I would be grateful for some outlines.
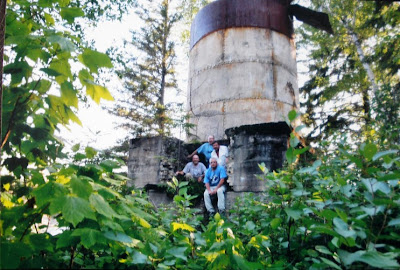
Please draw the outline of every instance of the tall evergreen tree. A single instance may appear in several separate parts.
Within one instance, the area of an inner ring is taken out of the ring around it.
[[[131,42],[128,42],[126,48],[131,50],[137,56],[130,61],[125,63],[122,69],[117,71],[118,75],[123,79],[124,87],[121,92],[122,96],[115,105],[113,109],[113,113],[126,119],[127,120],[123,125],[131,131],[133,136],[137,137],[149,135],[169,135],[172,122],[170,115],[171,111],[171,104],[165,104],[165,95],[169,89],[178,89],[177,82],[175,76],[175,44],[173,40],[173,27],[179,20],[181,16],[172,10],[171,0],[156,0],[141,6],[137,13],[142,20],[144,25],[138,33],[134,33]]]
[[[397,48],[400,40],[399,16],[394,14],[399,10],[399,3],[388,3],[383,6],[380,2],[368,1],[354,1],[332,0],[328,1],[312,0],[311,8],[320,10],[329,14],[335,34],[331,35],[314,29],[306,25],[298,29],[301,36],[298,47],[310,46],[308,68],[309,79],[301,89],[304,100],[302,104],[305,109],[305,122],[314,128],[307,138],[311,141],[317,141],[324,138],[328,138],[334,134],[348,132],[358,137],[371,124],[371,120],[390,116],[380,113],[389,109],[393,129],[398,127],[398,107],[392,106],[396,104],[381,99],[389,93],[396,96],[395,92],[399,79],[397,60],[399,55],[399,50],[395,51],[391,50]],[[382,121],[377,129],[386,125],[387,119]],[[394,61],[382,61],[386,58]],[[385,68],[381,65],[391,65]],[[393,97],[394,101],[399,97]]]

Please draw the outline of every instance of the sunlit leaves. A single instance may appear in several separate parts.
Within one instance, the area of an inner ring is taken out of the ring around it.
[[[61,84],[61,97],[64,101],[67,106],[72,106],[76,108],[78,108],[78,101],[77,92],[74,88],[72,84],[69,82],[67,81]]]
[[[78,59],[85,65],[89,68],[90,72],[94,73],[98,73],[99,68],[105,67],[108,68],[112,68],[113,66],[110,59],[106,54],[96,51],[89,49],[85,49],[83,53],[82,54],[78,56]]]
[[[72,24],[77,17],[82,17],[85,15],[82,9],[77,7],[72,7],[68,8],[66,7],[62,7],[60,13],[61,17],[66,20],[69,24]]]
[[[93,78],[89,73],[87,70],[81,70],[79,73],[79,78],[81,82],[86,88],[86,93],[98,104],[99,104],[101,99],[110,100],[114,100],[110,93],[109,92],[105,87],[98,85],[97,84],[93,82]]]
[[[63,56],[53,60],[49,66],[50,69],[53,70],[53,73],[57,82],[60,84],[70,79],[71,80],[73,79],[71,69],[70,63],[69,63],[67,55],[63,55]],[[58,73],[58,75],[55,75],[54,71]]]
[[[82,125],[81,121],[79,119],[75,114],[63,101],[60,97],[49,95],[47,99],[52,113],[52,116],[56,117],[61,123],[66,124],[70,121],[72,121],[80,125]]]
[[[61,50],[71,52],[75,50],[76,49],[75,46],[70,40],[59,35],[52,35],[47,38],[50,43],[56,43],[60,46]]]
[[[170,225],[172,225],[172,230],[175,231],[180,229],[189,231],[190,232],[196,231],[195,230],[194,228],[187,224],[183,224],[175,222],[174,222]]]

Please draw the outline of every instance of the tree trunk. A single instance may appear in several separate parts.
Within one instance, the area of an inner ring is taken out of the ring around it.
[[[169,10],[169,4],[168,0],[165,0],[164,4],[165,6],[165,11],[166,13],[163,19],[164,19],[163,23],[162,44],[162,63],[160,93],[159,97],[160,113],[159,127],[162,134],[163,136],[165,132],[165,119],[166,119],[165,115],[164,100],[165,92],[165,88],[167,72],[167,64],[166,62],[168,57],[167,54],[167,48],[169,32],[168,26],[169,16],[168,12]]]
[[[358,55],[363,66],[367,73],[368,78],[371,84],[375,98],[377,97],[378,93],[378,87],[375,81],[375,76],[371,67],[366,61],[365,59],[365,55],[362,49],[362,47],[358,37],[356,33],[355,33],[346,27],[350,32],[350,34],[355,45],[357,50]]]
[[[4,48],[5,31],[6,25],[6,6],[7,0],[0,0],[0,52],[0,138],[2,138],[2,112],[3,92],[3,68]],[[1,146],[2,142],[0,142]]]

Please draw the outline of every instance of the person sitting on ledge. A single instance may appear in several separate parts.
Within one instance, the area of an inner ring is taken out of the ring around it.
[[[223,145],[220,145],[218,141],[214,141],[212,145],[214,150],[211,154],[211,158],[216,158],[218,163],[218,165],[222,166],[226,169],[225,170],[227,169],[227,165],[229,154],[228,147]]]
[[[186,176],[184,177],[188,180],[195,179],[200,183],[204,182],[203,181],[204,176],[207,169],[203,163],[199,162],[199,156],[197,155],[193,155],[192,160],[192,162],[187,163],[183,170],[181,171],[177,171],[175,174],[176,176],[181,175]]]
[[[203,144],[191,154],[189,155],[188,156],[189,159],[193,157],[196,154],[203,154],[205,157],[206,167],[208,167],[208,163],[210,158],[211,158],[211,154],[213,151],[214,150],[212,145],[214,141],[214,137],[213,135],[209,135],[208,138],[208,142],[207,142]]]
[[[223,166],[218,165],[218,162],[216,158],[210,158],[210,166],[207,170],[205,176],[204,182],[206,189],[204,193],[204,198],[205,206],[211,218],[215,213],[215,211],[211,201],[211,195],[217,194],[218,203],[217,201],[218,212],[223,215],[225,211],[225,195],[226,187],[224,183],[227,176],[226,172]]]

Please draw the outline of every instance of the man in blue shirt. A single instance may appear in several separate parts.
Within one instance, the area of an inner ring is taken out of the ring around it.
[[[205,176],[204,182],[206,189],[204,193],[204,200],[206,208],[210,216],[213,216],[215,213],[214,207],[213,207],[210,196],[216,194],[217,194],[218,202],[217,204],[218,208],[218,212],[223,214],[225,210],[225,193],[226,187],[224,184],[227,177],[226,171],[223,166],[218,165],[218,162],[216,158],[211,158],[210,162],[210,166],[207,170]]]
[[[206,167],[208,167],[209,159],[211,158],[211,154],[214,150],[213,145],[214,140],[214,136],[213,135],[209,135],[208,138],[208,142],[207,142],[203,144],[191,154],[187,157],[190,159],[196,154],[203,154],[205,157],[205,163]]]

